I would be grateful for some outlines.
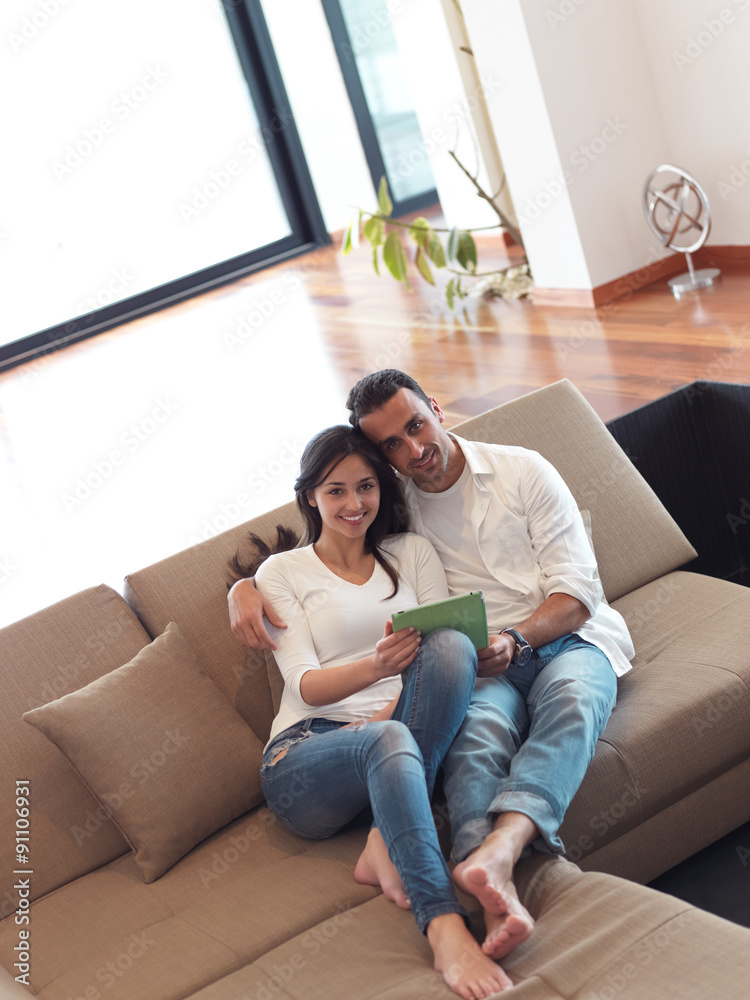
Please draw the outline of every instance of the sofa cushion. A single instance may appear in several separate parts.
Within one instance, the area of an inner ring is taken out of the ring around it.
[[[618,681],[618,702],[600,740],[593,760],[565,818],[560,834],[574,862],[598,850],[746,762],[749,754],[750,710],[750,588],[693,573],[675,572],[637,590],[616,602],[631,631],[636,651],[632,670]],[[655,837],[650,851],[642,852],[639,872],[627,872],[632,877],[650,878],[682,859],[663,854],[663,845]],[[722,809],[708,817],[716,838],[731,830],[716,827],[723,821]],[[727,822],[736,825],[736,812],[727,810]]]
[[[109,587],[101,586],[80,593],[0,630],[0,657],[3,665],[2,696],[0,700],[0,759],[8,780],[27,779],[30,783],[32,815],[31,846],[34,873],[31,886],[33,899],[129,851],[128,843],[65,757],[36,730],[22,722],[22,713],[82,687],[130,659],[151,640],[123,598]],[[0,916],[5,916],[17,906],[18,894],[13,889],[13,837],[4,836],[0,845]],[[8,794],[0,796],[0,827],[9,831],[15,826],[15,798]]]
[[[528,1000],[639,1000],[646,998],[704,1000],[708,996],[720,996],[725,1000],[745,1000],[750,966],[750,932],[674,898],[612,876],[582,872],[565,860],[538,856],[518,866],[520,896],[538,922],[534,935],[501,963],[516,984],[516,994]],[[194,1000],[423,1000],[454,1000],[455,996],[432,968],[431,949],[409,914],[381,896],[339,909],[249,962],[240,961],[222,977],[189,996]],[[161,1000],[168,969],[157,980],[158,970],[152,969],[153,993],[143,989],[144,972],[132,976],[129,1000]],[[61,992],[44,990],[44,1000],[62,1000]],[[175,982],[172,997],[183,996],[180,982]],[[106,995],[113,998],[127,995],[112,991]]]
[[[98,997],[110,1000],[172,1000],[190,996],[193,992],[260,958],[267,952],[377,895],[377,889],[355,883],[352,872],[366,840],[367,828],[354,829],[322,842],[302,840],[291,833],[263,805],[210,836],[153,883],[143,883],[132,852],[33,903],[31,914],[34,956],[31,963],[31,991],[45,1000]],[[11,917],[0,923],[0,962],[12,970],[19,931]]]
[[[245,649],[231,633],[227,607],[228,562],[239,547],[247,554],[247,539],[250,530],[271,541],[275,536],[275,526],[280,523],[302,532],[301,518],[294,503],[290,503],[126,577],[124,594],[152,636],[160,634],[172,619],[179,625],[194,651],[199,663],[264,744],[267,740],[275,712],[268,683],[266,655],[261,651]]]
[[[98,799],[103,803],[135,852],[135,860],[146,882],[153,881],[204,838],[262,801],[259,776],[262,747],[254,733],[200,668],[179,627],[170,622],[164,633],[123,666],[48,704],[25,713],[24,720],[41,731],[60,748]]]
[[[695,551],[656,495],[614,439],[592,407],[569,380],[561,380],[452,427],[460,437],[482,441],[518,445],[538,451],[556,467],[571,490],[580,508],[588,508],[591,512],[594,539],[602,584],[608,600],[612,601],[683,565],[695,556]]]

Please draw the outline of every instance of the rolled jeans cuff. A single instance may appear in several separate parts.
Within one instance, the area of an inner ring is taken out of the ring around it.
[[[564,844],[557,834],[559,822],[552,808],[545,799],[533,793],[525,791],[505,791],[498,795],[492,802],[485,816],[471,819],[462,824],[453,839],[451,859],[456,864],[460,863],[474,850],[478,848],[493,829],[498,816],[503,813],[514,812],[522,813],[533,821],[540,833],[522,853],[521,857],[529,856],[532,848],[544,853],[555,854],[564,854]]]

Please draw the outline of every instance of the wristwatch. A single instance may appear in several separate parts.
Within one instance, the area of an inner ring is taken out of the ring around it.
[[[500,634],[508,634],[512,637],[516,644],[515,652],[511,660],[511,663],[522,667],[526,665],[531,657],[533,650],[531,646],[518,631],[512,628],[504,628]]]

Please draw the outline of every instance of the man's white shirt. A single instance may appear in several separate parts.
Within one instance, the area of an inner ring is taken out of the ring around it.
[[[465,470],[456,484],[442,494],[420,491],[411,479],[404,482],[413,530],[425,536],[433,544],[443,562],[451,595],[480,589],[484,591],[490,633],[514,626],[528,617],[553,593],[565,593],[580,600],[592,615],[575,633],[603,650],[618,676],[628,672],[634,649],[623,617],[604,602],[595,557],[575,500],[557,470],[537,452],[518,447],[466,441],[451,434],[466,458]]]

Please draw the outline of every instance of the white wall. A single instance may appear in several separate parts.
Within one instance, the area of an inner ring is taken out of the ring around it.
[[[750,98],[750,0],[658,0],[495,0],[462,0],[466,23],[481,73],[501,73],[504,85],[489,97],[490,113],[538,287],[593,288],[642,267],[664,252],[642,218],[642,190],[647,175],[658,163],[675,162],[694,173],[709,194],[715,219],[711,243],[750,243]]]
[[[654,94],[660,109],[672,160],[692,173],[710,197],[713,222],[709,242],[716,245],[748,245],[750,235],[750,0],[658,0],[636,0],[654,84]]]
[[[490,5],[484,0],[463,0],[464,17],[480,76],[496,82],[486,96],[487,106],[507,175],[521,231],[537,285],[541,287],[591,288],[591,281],[569,192],[565,183],[558,141],[552,122],[520,0],[498,0]]]
[[[593,288],[639,268],[652,257],[659,245],[643,218],[642,203],[644,181],[654,166],[669,160],[669,146],[658,103],[654,98],[654,86],[639,19],[634,4],[620,0],[588,0],[563,22],[556,19],[561,5],[559,1],[521,4],[560,159],[568,177],[568,189]]]

